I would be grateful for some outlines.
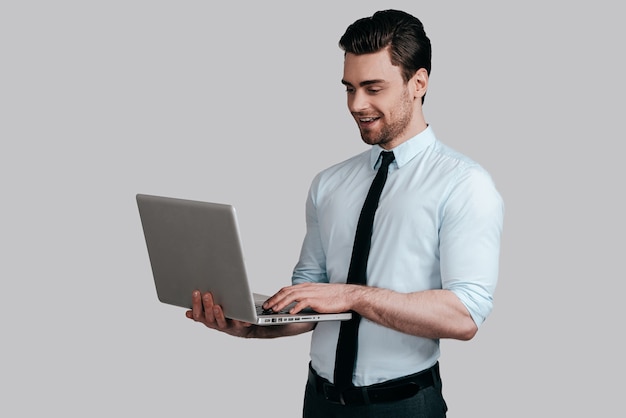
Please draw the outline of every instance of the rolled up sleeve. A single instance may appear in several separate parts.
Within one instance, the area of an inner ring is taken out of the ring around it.
[[[451,184],[440,214],[441,218],[440,239],[440,259],[442,287],[453,292],[466,307],[477,326],[481,325],[492,311],[493,305],[493,296],[498,279],[500,244],[503,225],[504,209],[503,201],[488,173],[479,167],[470,167],[457,177]]]

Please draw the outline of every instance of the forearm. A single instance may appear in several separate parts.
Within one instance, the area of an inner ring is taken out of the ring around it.
[[[463,340],[471,340],[477,331],[477,327],[466,308],[460,300],[453,292],[446,290],[432,290],[409,293],[401,293],[385,289],[363,286],[355,286],[353,299],[353,309],[363,317],[387,327],[409,334],[429,338],[449,338]]]

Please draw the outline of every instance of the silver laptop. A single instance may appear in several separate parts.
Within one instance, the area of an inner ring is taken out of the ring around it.
[[[331,320],[346,320],[351,318],[351,313],[318,313],[311,310],[302,311],[294,315],[287,312],[289,307],[278,313],[263,311],[261,305],[269,296],[251,292],[245,265],[235,208],[230,205],[143,194],[137,194],[136,198],[158,299],[164,303],[190,309],[192,292],[197,289],[203,292],[210,291],[213,295],[215,303],[221,305],[226,317],[259,325],[276,325],[298,322],[315,322]]]

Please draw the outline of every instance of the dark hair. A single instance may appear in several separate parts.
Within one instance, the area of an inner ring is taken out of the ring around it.
[[[429,75],[431,70],[431,45],[420,20],[406,12],[395,10],[385,10],[376,12],[373,16],[359,19],[349,26],[339,41],[339,47],[347,53],[352,53],[357,55],[377,52],[390,46],[391,63],[401,67],[404,82],[408,82],[420,68],[425,68]]]

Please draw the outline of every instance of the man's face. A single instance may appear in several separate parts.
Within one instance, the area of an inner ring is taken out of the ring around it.
[[[377,144],[386,149],[390,149],[403,142],[416,134],[412,128],[413,116],[416,109],[416,100],[410,87],[412,82],[405,83],[399,66],[392,65],[387,48],[375,53],[357,55],[349,53],[345,54],[344,71],[342,82],[346,87],[348,107],[358,126],[364,142],[371,145]]]

